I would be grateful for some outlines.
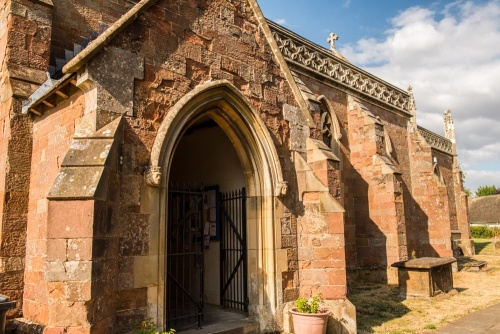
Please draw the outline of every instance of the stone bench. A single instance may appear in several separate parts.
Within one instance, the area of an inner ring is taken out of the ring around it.
[[[452,257],[437,258],[431,257],[424,257],[405,261],[403,261],[392,264],[392,266],[398,268],[398,277],[400,292],[400,297],[404,298],[411,297],[432,297],[453,290],[453,285],[452,264],[456,262],[456,259]]]
[[[472,262],[471,262],[464,264],[464,270],[469,271],[482,271],[482,270],[486,269],[487,263],[488,262],[482,261],[474,261]]]

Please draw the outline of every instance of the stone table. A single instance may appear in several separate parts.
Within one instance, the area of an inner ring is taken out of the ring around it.
[[[456,259],[452,257],[444,257],[440,258],[430,257],[425,257],[403,261],[392,264],[392,266],[398,268],[398,277],[400,292],[400,297],[406,298],[409,297],[431,297],[451,291],[453,287],[452,264],[456,262]]]

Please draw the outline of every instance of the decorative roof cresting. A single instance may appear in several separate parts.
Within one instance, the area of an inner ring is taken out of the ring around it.
[[[311,42],[278,25],[272,21],[268,21],[271,31],[284,58],[289,61],[325,76],[334,81],[370,97],[392,106],[406,113],[410,113],[409,93],[390,84],[351,64],[335,49],[335,42],[338,38],[337,34],[331,33],[327,41],[330,45],[330,51]]]
[[[453,153],[453,149],[452,142],[448,139],[434,133],[426,129],[419,126],[418,125],[418,130],[419,132],[430,146],[435,149],[452,155]]]

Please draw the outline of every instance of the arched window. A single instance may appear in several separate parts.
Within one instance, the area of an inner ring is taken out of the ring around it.
[[[320,127],[322,132],[322,139],[325,144],[330,148],[335,155],[339,158],[340,150],[339,142],[342,136],[340,130],[340,126],[337,118],[330,103],[325,96],[320,96],[318,100],[320,101],[320,105],[321,119]]]

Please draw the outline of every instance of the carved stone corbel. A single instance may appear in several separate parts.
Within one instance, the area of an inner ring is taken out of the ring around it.
[[[288,182],[286,181],[279,181],[281,182],[277,182],[275,190],[275,196],[278,197],[282,197],[286,196],[288,188]]]
[[[161,179],[161,167],[154,166],[150,166],[148,170],[146,171],[144,176],[145,182],[148,186],[157,187],[159,187]]]

